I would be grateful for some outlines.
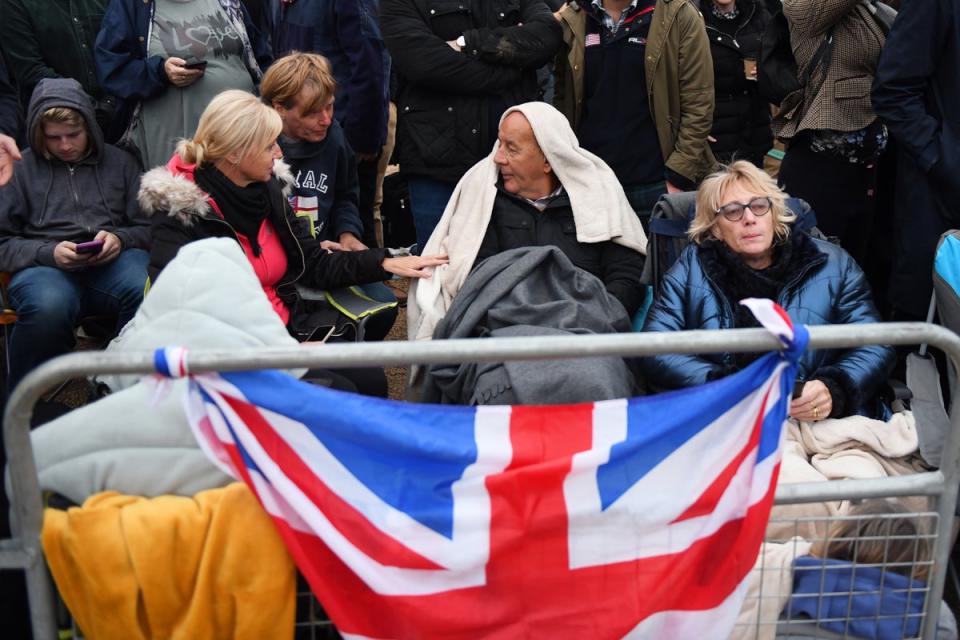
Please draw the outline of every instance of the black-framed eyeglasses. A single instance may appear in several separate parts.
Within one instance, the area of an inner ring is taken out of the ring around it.
[[[771,210],[772,203],[770,197],[759,196],[752,199],[747,203],[731,202],[720,207],[716,212],[721,215],[730,222],[736,222],[742,219],[745,209],[749,207],[754,216],[761,217],[767,214]]]

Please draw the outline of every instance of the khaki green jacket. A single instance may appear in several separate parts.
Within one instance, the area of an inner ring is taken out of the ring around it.
[[[649,108],[656,127],[664,161],[667,168],[696,183],[713,170],[716,163],[707,141],[713,122],[714,94],[714,78],[711,54],[702,16],[690,0],[657,0],[648,36],[645,69]],[[564,44],[557,58],[556,71],[557,80],[555,106],[566,115],[576,132],[579,123],[583,100],[586,15],[576,4],[568,3],[556,14],[564,29]]]

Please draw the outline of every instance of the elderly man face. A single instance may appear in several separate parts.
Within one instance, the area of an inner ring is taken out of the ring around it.
[[[498,133],[499,147],[493,159],[499,168],[505,190],[512,194],[532,200],[548,196],[556,187],[557,181],[548,162],[536,141],[532,128],[524,115],[519,112],[512,112],[502,122]]]

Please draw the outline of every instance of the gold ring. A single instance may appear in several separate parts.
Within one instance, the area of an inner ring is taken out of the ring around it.
[[[816,405],[813,409],[814,420],[819,420],[820,414],[819,407],[817,406]]]

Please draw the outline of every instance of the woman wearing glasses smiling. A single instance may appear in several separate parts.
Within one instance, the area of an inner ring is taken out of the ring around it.
[[[792,229],[795,216],[785,207],[786,196],[768,175],[747,161],[737,161],[706,178],[697,193],[695,217],[687,233],[692,241],[665,276],[646,322],[645,331],[665,331],[759,327],[754,317],[737,301],[749,297],[769,298],[781,304],[795,322],[811,325],[879,322],[864,275],[852,257],[840,247]],[[870,346],[846,350],[808,350],[802,357],[795,396],[790,409],[791,416],[804,421],[816,421],[859,413],[878,414],[874,395],[894,363],[893,348]],[[649,384],[660,390],[701,384],[744,368],[761,354],[729,354],[671,355],[643,359],[641,366]]]

